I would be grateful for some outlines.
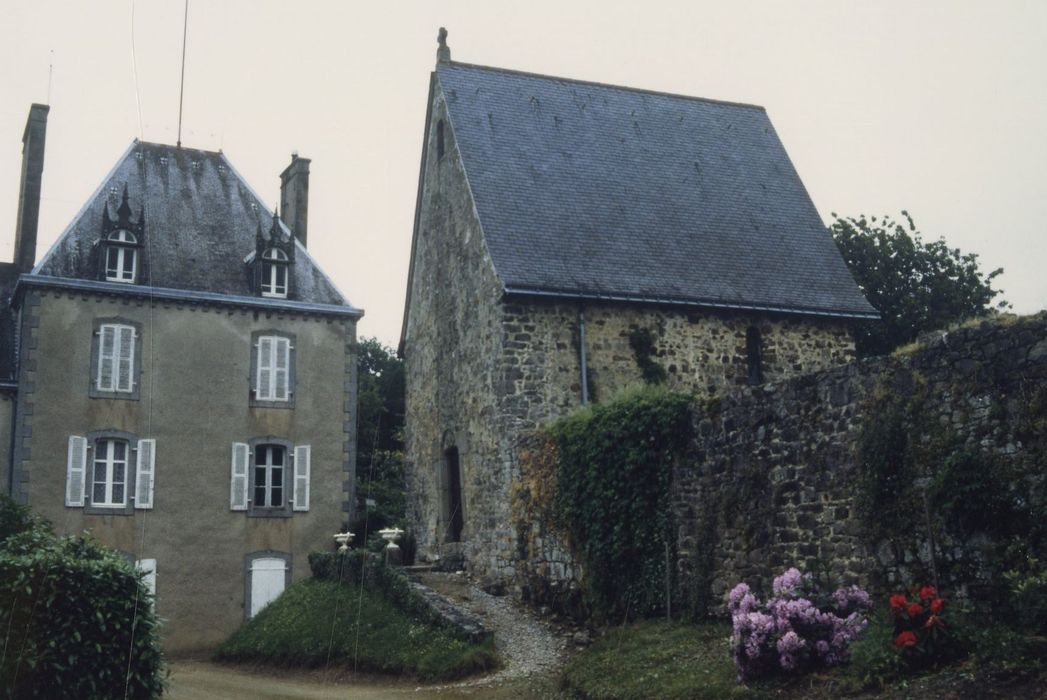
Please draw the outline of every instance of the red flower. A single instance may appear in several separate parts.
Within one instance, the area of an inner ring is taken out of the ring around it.
[[[925,586],[920,589],[919,593],[919,597],[923,600],[927,600],[937,597],[937,592],[935,586]]]
[[[915,646],[917,642],[917,638],[914,632],[910,631],[904,631],[898,635],[895,640],[895,646],[899,648],[906,648]]]
[[[907,612],[910,617],[916,617],[920,615],[924,612],[924,608],[920,604],[916,603],[912,603],[908,605]]]
[[[936,598],[930,603],[930,608],[931,612],[935,615],[940,615],[944,606],[944,600],[940,598]]]
[[[892,611],[897,614],[905,609],[907,602],[906,596],[903,594],[895,594],[890,597],[889,602]]]

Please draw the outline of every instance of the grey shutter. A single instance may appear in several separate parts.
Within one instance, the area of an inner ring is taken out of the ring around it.
[[[65,506],[82,507],[84,502],[86,471],[87,443],[86,438],[79,436],[70,436],[68,442],[66,496],[65,501]]]
[[[272,345],[273,338],[269,337],[260,337],[258,343],[258,365],[257,394],[256,398],[263,400],[268,400],[272,398],[272,354],[273,350]]]
[[[249,449],[246,443],[232,443],[230,499],[230,510],[247,510],[248,492],[248,465]]]
[[[294,453],[294,476],[293,511],[309,511],[310,498],[311,447],[307,445],[295,446]]]
[[[135,328],[128,326],[118,326],[117,331],[118,347],[117,360],[117,384],[114,388],[118,391],[129,392],[133,390],[133,384],[134,380],[133,373],[134,360]]]
[[[155,439],[144,439],[138,441],[138,448],[135,491],[135,509],[153,509],[153,498],[155,471]]]
[[[285,338],[274,338],[275,365],[274,376],[275,384],[274,399],[279,400],[286,400],[288,397],[288,373],[290,346],[289,340]]]
[[[111,325],[104,325],[100,327],[99,350],[99,363],[97,377],[97,386],[99,390],[109,391],[113,390],[114,371],[115,335],[116,328]]]

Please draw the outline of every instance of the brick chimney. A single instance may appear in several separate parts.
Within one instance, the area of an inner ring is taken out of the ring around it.
[[[309,173],[310,159],[299,157],[297,153],[292,153],[292,161],[281,174],[281,205],[282,219],[303,246],[307,246],[307,227],[308,205]]]
[[[23,137],[23,153],[17,213],[14,262],[22,273],[31,271],[35,263],[45,143],[47,121],[49,105],[31,104],[29,114]]]

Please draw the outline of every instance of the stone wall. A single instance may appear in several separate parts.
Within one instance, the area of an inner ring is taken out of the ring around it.
[[[713,397],[695,390],[695,436],[690,450],[675,469],[671,503],[677,526],[677,609],[721,610],[724,593],[741,579],[769,590],[771,578],[790,566],[829,573],[842,583],[859,583],[880,591],[938,575],[954,590],[990,583],[984,556],[993,543],[981,532],[965,538],[941,525],[940,513],[927,514],[936,525],[924,529],[922,511],[911,514],[916,526],[912,536],[884,537],[876,513],[865,513],[861,490],[868,473],[860,447],[864,429],[886,403],[913,401],[919,413],[900,426],[903,441],[930,456],[923,478],[932,481],[950,455],[943,451],[971,450],[987,467],[1010,465],[1023,483],[1009,485],[1042,505],[1047,489],[1047,312],[1033,317],[987,322],[933,336],[890,357],[861,361],[754,387],[733,387]],[[543,442],[532,435],[519,441],[519,470],[514,487],[514,514],[520,534],[516,586],[533,602],[558,607],[568,614],[579,610],[579,588],[584,575],[561,534],[551,527],[550,490],[555,490],[555,456],[543,455]],[[900,489],[920,489],[918,483],[902,483]]]
[[[987,544],[984,537],[961,538],[940,529],[935,542],[919,524],[915,537],[887,537],[861,512],[859,488],[868,472],[859,446],[864,425],[883,418],[869,411],[886,400],[920,396],[920,415],[903,428],[909,445],[929,451],[925,477],[932,480],[948,458],[941,450],[971,449],[983,455],[987,466],[1010,460],[1029,482],[1021,487],[1044,491],[1044,415],[1047,408],[1047,313],[1015,321],[989,322],[943,334],[893,357],[873,359],[775,384],[735,392],[699,408],[695,454],[678,468],[672,504],[679,528],[678,550],[683,589],[717,607],[726,590],[741,580],[769,585],[771,576],[794,564],[812,571],[827,569],[845,583],[857,582],[880,590],[933,576],[935,567],[948,585],[976,584],[986,574],[978,561]],[[898,489],[920,489],[918,483],[900,483]]]

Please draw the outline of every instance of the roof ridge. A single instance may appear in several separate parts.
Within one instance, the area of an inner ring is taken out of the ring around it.
[[[519,70],[480,65],[462,62],[452,61],[437,66],[436,72],[445,67],[460,67],[495,72],[583,85],[621,90],[647,95],[654,95],[697,102],[701,102],[719,105],[748,108],[766,112],[766,108],[761,105],[742,102],[716,99],[663,91],[653,90],[629,86],[566,77]]]
[[[225,154],[222,150],[214,151],[201,148],[195,148],[166,143],[147,141],[136,138],[133,141],[133,146],[140,146],[157,147],[177,151],[191,151],[208,154],[214,156],[220,156]]]

